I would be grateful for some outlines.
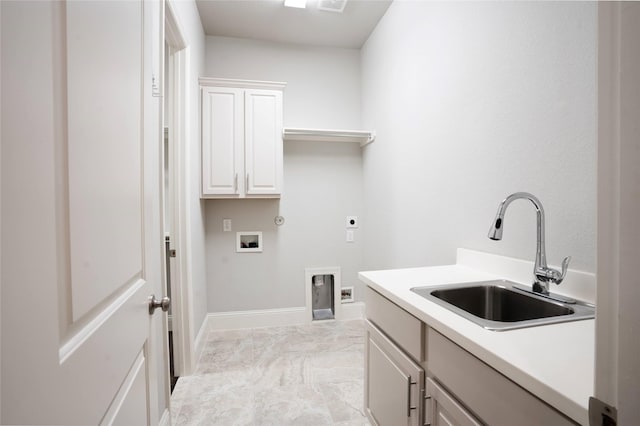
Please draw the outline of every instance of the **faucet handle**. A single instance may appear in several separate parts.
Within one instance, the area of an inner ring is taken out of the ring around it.
[[[560,284],[564,279],[566,277],[567,269],[568,271],[568,266],[571,260],[571,256],[565,257],[562,263],[562,271],[560,276],[558,280],[555,280],[556,284]]]
[[[535,275],[534,291],[540,292],[544,294],[548,294],[548,283],[552,282],[556,284],[560,284],[566,276],[568,270],[568,266],[571,260],[571,256],[568,256],[563,260],[562,265],[562,271],[552,268],[548,267],[536,268],[534,273]],[[535,290],[535,285],[542,286],[542,290]]]

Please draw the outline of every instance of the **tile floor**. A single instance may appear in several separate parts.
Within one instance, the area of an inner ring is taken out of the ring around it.
[[[306,325],[209,332],[195,375],[180,378],[171,397],[173,425],[240,425],[271,426],[299,425],[318,426],[368,426],[369,423],[363,413],[363,371],[364,323],[360,320],[345,321],[321,321]]]

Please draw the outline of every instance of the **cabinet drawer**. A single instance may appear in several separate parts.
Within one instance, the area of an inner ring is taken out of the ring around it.
[[[425,335],[424,330],[424,323],[378,293],[367,286],[365,295],[366,311],[367,318],[379,328],[418,362],[424,361],[424,347],[423,340]]]
[[[487,424],[498,426],[505,425],[533,426],[546,425],[576,425],[573,421],[542,401],[433,329],[428,329],[428,342],[429,376],[433,376],[449,390],[468,408]]]

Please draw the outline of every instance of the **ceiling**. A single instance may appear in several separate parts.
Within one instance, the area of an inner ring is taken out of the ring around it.
[[[277,42],[319,46],[326,46],[358,49],[362,46],[393,0],[348,0],[343,12],[339,13],[318,10],[317,6],[320,0],[308,0],[306,9],[298,9],[283,6],[283,0],[196,0],[204,30],[207,35],[247,38]]]

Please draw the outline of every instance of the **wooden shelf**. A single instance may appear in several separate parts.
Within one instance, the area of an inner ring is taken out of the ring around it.
[[[336,142],[359,143],[362,148],[375,140],[375,131],[345,130],[319,129],[294,128],[283,128],[283,139],[286,141],[311,141]]]

